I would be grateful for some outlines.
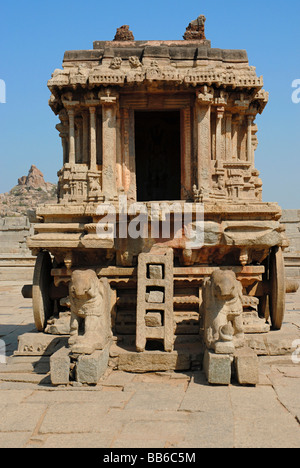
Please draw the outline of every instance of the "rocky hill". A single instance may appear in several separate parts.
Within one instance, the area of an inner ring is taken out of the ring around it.
[[[27,210],[35,210],[38,205],[48,203],[56,203],[57,199],[57,185],[45,181],[42,173],[36,166],[32,165],[27,176],[22,177],[18,180],[18,184],[6,193],[0,194],[0,217],[13,216],[22,216],[27,215]]]

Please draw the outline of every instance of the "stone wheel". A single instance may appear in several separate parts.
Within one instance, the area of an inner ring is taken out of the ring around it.
[[[286,282],[285,275],[285,268],[284,263],[283,252],[281,247],[274,247],[271,252],[269,262],[269,282],[270,286],[269,301],[270,315],[273,329],[277,330],[281,329],[284,317],[285,311]]]
[[[47,251],[42,251],[38,254],[35,266],[33,281],[32,297],[33,303],[33,311],[35,324],[38,331],[44,331],[47,323],[47,319],[53,315],[54,309],[54,303],[50,297],[50,288],[52,281],[51,273],[52,265],[52,261],[50,255]]]

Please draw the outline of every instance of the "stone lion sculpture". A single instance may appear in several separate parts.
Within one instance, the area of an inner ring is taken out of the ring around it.
[[[213,272],[210,278],[205,280],[203,287],[203,298],[202,309],[205,319],[204,323],[205,335],[205,341],[207,348],[213,350],[219,354],[230,354],[234,353],[235,347],[239,347],[243,345],[244,338],[242,314],[243,310],[242,299],[243,296],[241,283],[238,281],[234,272],[230,270],[222,270],[220,269]]]
[[[96,350],[100,350],[104,348],[108,341],[111,335],[111,329],[109,321],[108,297],[107,299],[108,290],[102,280],[100,282],[94,270],[75,270],[72,274],[69,286],[69,293],[71,309],[70,337],[69,344],[72,352],[80,354],[91,354]],[[83,335],[79,333],[81,324],[83,327]]]

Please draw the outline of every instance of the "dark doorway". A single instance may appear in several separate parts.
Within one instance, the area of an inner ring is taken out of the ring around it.
[[[181,156],[180,133],[180,111],[135,111],[135,140],[136,162],[137,192],[137,200],[142,202],[147,201],[175,200],[181,200]]]

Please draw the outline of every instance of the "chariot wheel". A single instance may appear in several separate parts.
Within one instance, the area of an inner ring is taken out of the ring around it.
[[[272,328],[276,330],[280,330],[282,326],[285,312],[286,281],[285,274],[285,268],[282,247],[276,247],[272,249],[269,260],[269,283],[270,287],[269,291],[269,301],[270,315],[272,324]]]
[[[50,297],[50,289],[52,281],[51,273],[52,265],[51,255],[46,251],[41,251],[38,255],[36,261],[33,280],[32,297],[34,319],[37,330],[42,332],[46,328],[47,320],[53,315],[54,309],[54,303]]]

